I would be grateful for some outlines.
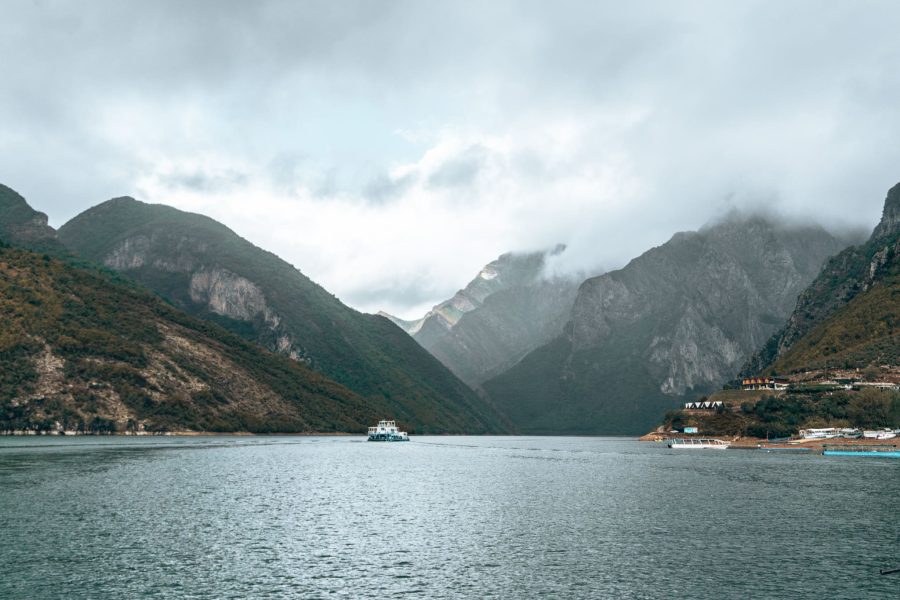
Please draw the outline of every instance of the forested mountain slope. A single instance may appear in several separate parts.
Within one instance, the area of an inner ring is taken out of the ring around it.
[[[348,307],[285,261],[237,236],[225,226],[209,218],[160,205],[149,205],[130,198],[116,198],[83,212],[60,229],[60,241],[77,254],[121,272],[152,289],[188,313],[216,323],[271,350],[303,363],[367,398],[389,408],[384,415],[401,419],[415,414],[414,424],[434,430],[476,433],[505,431],[506,423],[495,410],[394,324],[384,317],[360,313]]]
[[[888,191],[881,221],[864,244],[848,248],[827,262],[819,275],[801,295],[788,321],[744,367],[743,374],[765,372],[787,373],[826,368],[857,368],[900,364],[900,183]]]
[[[252,431],[256,432],[363,431],[369,420],[388,407],[365,399],[296,362],[268,352],[212,324],[189,317],[137,285],[114,275],[3,244],[0,248],[0,358],[0,430],[138,431]]]

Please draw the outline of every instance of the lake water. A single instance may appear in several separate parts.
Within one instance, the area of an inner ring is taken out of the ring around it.
[[[344,437],[81,438],[0,438],[0,598],[239,598],[407,596],[426,598],[895,598],[900,596],[900,574],[880,576],[879,569],[900,565],[900,460],[825,457],[732,450],[678,453],[659,445],[620,439],[537,437],[418,437],[406,444],[375,444]]]

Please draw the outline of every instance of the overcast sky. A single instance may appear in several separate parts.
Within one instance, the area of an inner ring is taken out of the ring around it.
[[[115,196],[128,195],[213,216],[258,245],[275,252],[354,307],[414,317],[451,295],[501,252],[569,244],[559,269],[616,268],[680,230],[695,229],[732,208],[761,208],[830,225],[875,226],[886,190],[900,179],[900,1],[735,2],[395,1],[31,1],[5,0],[0,26],[0,181],[16,189],[58,226],[84,209]]]

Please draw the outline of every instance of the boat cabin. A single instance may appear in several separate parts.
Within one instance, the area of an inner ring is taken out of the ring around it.
[[[377,426],[368,428],[368,441],[408,441],[408,433],[398,430],[395,421],[391,420],[380,420]]]

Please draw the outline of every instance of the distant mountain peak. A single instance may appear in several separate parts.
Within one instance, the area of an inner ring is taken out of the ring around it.
[[[12,189],[0,183],[0,238],[10,244],[41,251],[62,251],[62,247],[57,238],[57,232],[48,223],[48,218],[46,214],[33,209],[22,196]]]
[[[563,244],[557,244],[553,248],[529,252],[506,252],[483,267],[477,276],[451,298],[437,305],[420,320],[410,322],[411,326],[406,330],[412,334],[418,332],[429,318],[439,319],[446,328],[453,328],[463,315],[481,306],[486,298],[500,290],[519,285],[527,285],[542,277],[547,258],[561,254],[567,247]]]
[[[408,321],[385,315],[412,336],[419,343],[470,385],[475,386],[512,365],[529,351],[550,340],[565,323],[580,282],[573,277],[547,277],[546,272],[548,258],[557,256],[567,249],[563,243],[553,247],[531,252],[506,252],[483,267],[471,281],[451,298],[437,305],[421,319]]]
[[[889,236],[900,232],[900,182],[889,190],[886,198],[881,221],[875,229],[872,236],[873,239]]]

